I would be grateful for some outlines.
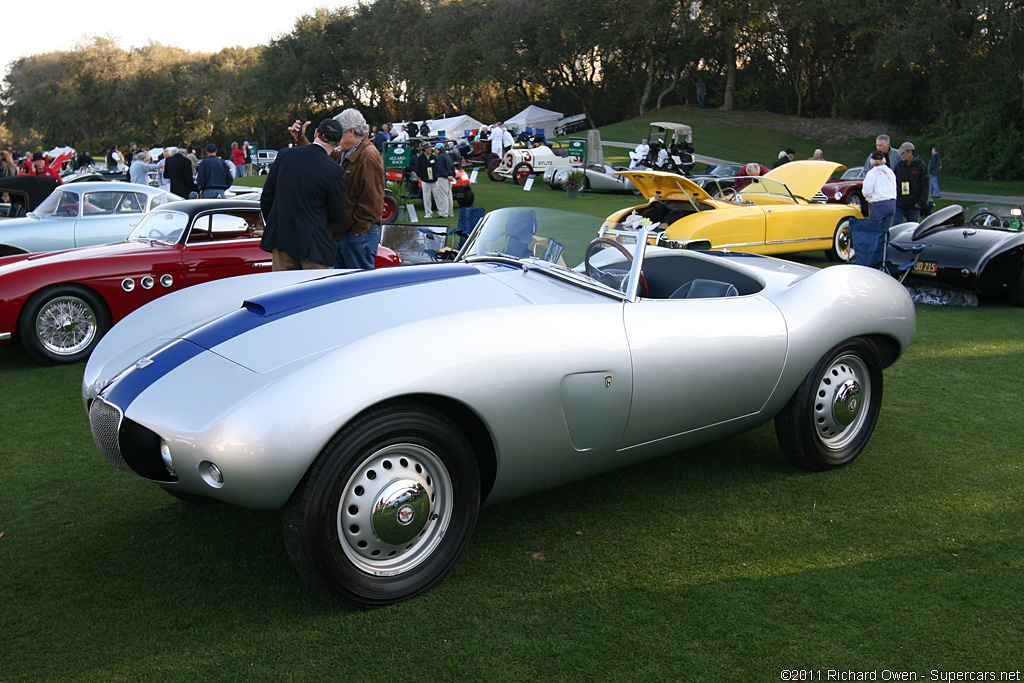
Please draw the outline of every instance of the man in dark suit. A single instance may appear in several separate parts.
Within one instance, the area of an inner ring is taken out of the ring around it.
[[[198,188],[193,178],[191,162],[184,156],[187,147],[183,142],[172,155],[164,161],[164,177],[170,181],[170,192],[184,198],[189,198],[193,192],[198,198]]]
[[[272,253],[272,267],[274,271],[333,267],[336,260],[336,247],[330,224],[341,221],[345,216],[344,171],[330,156],[341,141],[343,132],[339,122],[329,118],[322,121],[316,130],[313,144],[281,150],[271,168],[260,199],[261,208],[266,226],[260,248]]]

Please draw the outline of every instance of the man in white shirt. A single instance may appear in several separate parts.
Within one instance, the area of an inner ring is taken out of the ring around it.
[[[647,139],[642,139],[641,143],[636,147],[634,151],[629,154],[631,160],[629,168],[636,168],[637,165],[645,161],[650,151],[650,147],[648,143]]]

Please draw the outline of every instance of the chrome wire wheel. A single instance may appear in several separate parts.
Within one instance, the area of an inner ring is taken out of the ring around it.
[[[95,340],[99,332],[99,322],[95,310],[82,298],[72,295],[62,295],[49,300],[39,310],[34,320],[35,335],[41,346],[49,353],[61,357],[75,355],[88,348]]]
[[[848,446],[861,432],[868,418],[871,395],[871,381],[868,369],[863,360],[855,355],[844,355],[834,360],[819,381],[813,411],[814,427],[826,449],[840,450]]]
[[[417,444],[395,444],[377,451],[361,464],[346,483],[337,514],[338,538],[346,557],[360,570],[379,576],[392,576],[409,571],[431,555],[443,537],[451,519],[453,505],[452,484],[447,468],[431,450]]]

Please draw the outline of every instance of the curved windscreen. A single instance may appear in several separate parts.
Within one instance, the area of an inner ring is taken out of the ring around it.
[[[177,243],[188,226],[189,219],[187,215],[176,211],[157,211],[146,214],[128,238],[133,239],[153,240],[172,244]]]
[[[611,245],[612,240],[605,238],[596,242],[603,219],[571,212],[538,208],[507,208],[489,212],[482,220],[460,254],[460,259],[468,261],[490,258],[513,259],[538,267],[559,271],[577,280],[583,278],[624,293],[630,269],[630,257],[626,254],[636,248]],[[585,263],[589,247],[590,265]]]

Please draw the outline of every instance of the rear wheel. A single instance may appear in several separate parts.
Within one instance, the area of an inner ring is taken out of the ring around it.
[[[460,207],[471,207],[476,199],[472,187],[467,186],[463,192],[458,196],[457,201]]]
[[[285,507],[283,517],[284,538],[290,556],[300,574],[319,591],[337,602],[356,607],[374,607],[408,599],[433,587],[448,573],[468,542],[476,520],[480,501],[479,471],[469,442],[456,425],[442,414],[420,404],[410,402],[391,405],[368,412],[344,428],[321,452]]]
[[[56,286],[38,292],[30,298],[22,310],[19,322],[19,334],[21,342],[30,355],[47,364],[68,364],[85,360],[111,324],[110,316],[103,301],[92,291],[84,287],[69,284]]]
[[[860,454],[870,438],[878,418],[882,397],[882,370],[877,351],[868,341],[856,338],[842,343],[829,351],[806,376],[791,399],[775,419],[776,437],[784,453],[799,467],[814,471],[838,468],[852,461]]]
[[[516,185],[524,185],[529,177],[529,176],[533,174],[533,168],[527,162],[521,162],[514,167],[512,176]]]
[[[849,219],[844,217],[837,225],[834,234],[832,247],[826,250],[825,253],[828,260],[834,262],[848,262],[852,256],[852,252],[850,234]]]

